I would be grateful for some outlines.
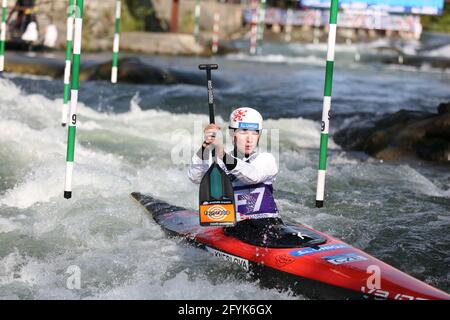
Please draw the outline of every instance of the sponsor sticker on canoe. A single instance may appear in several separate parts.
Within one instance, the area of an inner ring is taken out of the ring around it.
[[[318,248],[314,248],[310,247],[304,249],[292,251],[288,253],[294,256],[299,257],[306,255],[332,250],[345,249],[351,248],[350,246],[343,244],[331,244],[329,245],[319,246]]]
[[[367,260],[367,258],[356,254],[357,253],[345,253],[347,254],[342,254],[324,257],[322,258],[332,264],[337,265],[354,262]]]
[[[374,298],[376,300],[388,300],[386,299],[395,300],[428,300],[430,299],[419,297],[417,297],[405,294],[400,293],[396,294],[385,290],[373,288],[374,289],[368,289],[362,286],[361,291],[366,299],[370,298]]]
[[[224,259],[225,260],[234,263],[238,265],[247,271],[249,271],[249,261],[245,259],[220,251],[214,249],[206,246],[207,251],[213,256]]]
[[[275,258],[276,262],[278,267],[283,267],[297,260],[294,258],[286,254],[281,254],[283,255],[277,255]]]

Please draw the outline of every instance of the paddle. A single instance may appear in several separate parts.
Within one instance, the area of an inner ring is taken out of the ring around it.
[[[236,224],[236,217],[234,201],[234,193],[231,181],[227,175],[217,163],[217,158],[214,150],[212,150],[212,164],[201,180],[199,192],[199,218],[201,226],[232,226]],[[207,79],[208,101],[210,123],[215,124],[213,88],[212,83],[211,70],[218,70],[218,64],[202,64],[198,66],[200,70],[206,70]]]

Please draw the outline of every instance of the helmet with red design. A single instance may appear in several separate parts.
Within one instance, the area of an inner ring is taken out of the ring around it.
[[[231,129],[242,129],[253,130],[258,131],[263,129],[263,119],[260,113],[256,110],[252,108],[246,107],[240,107],[232,112],[230,116],[230,120],[229,127]]]

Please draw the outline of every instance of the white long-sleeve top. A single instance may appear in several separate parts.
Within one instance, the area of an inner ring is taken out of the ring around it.
[[[236,158],[237,164],[232,170],[228,170],[222,159],[217,159],[218,164],[231,179],[235,195],[235,200],[236,210],[238,214],[238,220],[271,217],[278,217],[278,211],[272,195],[273,189],[272,185],[276,178],[278,171],[278,167],[274,156],[270,153],[253,153],[247,158],[240,159]],[[203,160],[195,153],[187,170],[187,175],[192,182],[199,184],[209,167],[209,160]]]
[[[254,153],[247,158],[241,159],[236,158],[237,160],[237,165],[233,170],[229,171],[223,161],[218,158],[217,161],[219,165],[228,175],[232,175],[238,179],[243,184],[273,183],[278,172],[278,168],[274,156],[270,153]],[[203,176],[209,168],[209,160],[203,160],[195,153],[191,159],[191,163],[188,168],[188,177],[193,183],[200,184],[201,180]]]

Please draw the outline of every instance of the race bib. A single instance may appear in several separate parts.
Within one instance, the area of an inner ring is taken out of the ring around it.
[[[258,184],[234,187],[235,195],[235,202],[236,210],[242,218],[249,218],[253,215],[269,214],[271,216],[278,214],[278,210],[272,194],[273,193],[273,189],[272,185],[267,185],[263,183]]]

